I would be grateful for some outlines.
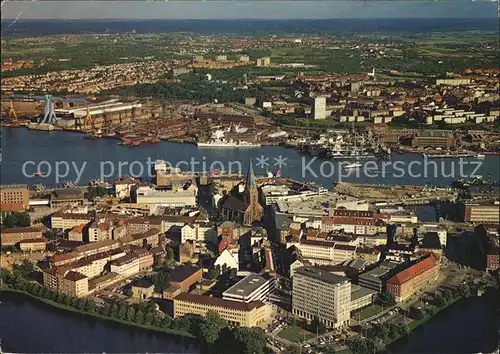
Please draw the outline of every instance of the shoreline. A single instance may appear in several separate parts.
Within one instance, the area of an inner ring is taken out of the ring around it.
[[[403,341],[407,340],[411,337],[416,334],[417,330],[422,329],[426,326],[424,325],[436,320],[437,320],[439,315],[444,315],[446,311],[452,311],[454,306],[460,305],[460,302],[470,300],[477,300],[482,299],[485,301],[489,301],[489,293],[495,290],[491,290],[482,295],[471,295],[464,297],[458,297],[440,307],[434,312],[432,316],[427,315],[423,318],[419,320],[414,320],[408,324],[409,331],[407,335],[405,335],[392,339],[388,342],[384,343],[384,347],[385,351],[391,353],[390,349],[394,346],[405,344]]]
[[[175,336],[189,338],[197,338],[190,333],[181,331],[173,329],[164,329],[152,326],[146,325],[142,325],[127,321],[116,318],[104,316],[97,313],[92,313],[85,311],[79,310],[72,307],[61,304],[51,300],[39,297],[29,293],[30,292],[9,288],[5,286],[0,290],[0,293],[4,292],[6,293],[19,294],[23,294],[31,299],[52,307],[58,308],[58,309],[76,314],[87,316],[87,317],[116,323],[121,325],[140,328],[142,329]]]
[[[404,147],[402,148],[397,148],[394,150],[400,154],[415,154],[430,159],[450,159],[469,158],[478,159],[477,155],[500,156],[500,151],[478,151],[456,152],[445,150],[441,153],[429,154],[424,150],[414,150]],[[85,140],[99,140],[103,139],[116,140],[121,140],[121,137],[117,135],[109,136],[103,136],[92,138],[87,138],[87,133],[83,131],[60,128],[58,127],[52,130],[32,129],[25,125],[3,124],[2,123],[1,128],[24,128],[30,131],[49,132],[47,133],[58,132],[63,132],[83,135]],[[138,145],[126,145],[119,143],[117,145],[128,147],[138,147],[144,144],[156,144],[162,142],[166,142],[180,144],[188,144],[197,146],[196,142],[189,139],[176,138],[160,139],[160,141],[155,143],[145,142]],[[261,147],[274,147],[278,146],[291,149],[295,149],[297,146],[286,141],[282,141],[280,142],[260,142]],[[316,157],[315,156],[307,154],[312,157]],[[230,149],[238,148],[237,146]],[[392,129],[396,131],[400,129]]]

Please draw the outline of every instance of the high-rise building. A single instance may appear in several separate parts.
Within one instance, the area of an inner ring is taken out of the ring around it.
[[[326,117],[326,97],[322,96],[318,96],[313,98],[313,105],[312,110],[313,118],[316,119],[325,119]]]
[[[294,315],[309,320],[316,318],[328,328],[337,328],[349,325],[351,302],[351,284],[349,279],[314,267],[301,267],[295,270],[293,281],[292,304],[292,311]]]

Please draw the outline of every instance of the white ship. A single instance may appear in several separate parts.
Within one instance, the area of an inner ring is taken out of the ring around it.
[[[219,140],[213,140],[206,142],[198,142],[197,145],[199,147],[221,147],[228,148],[226,147],[245,148],[252,148],[261,147],[261,145],[259,144],[243,141],[233,141],[232,139],[228,140],[223,139]]]
[[[358,151],[359,150],[354,150],[350,152],[350,153],[346,151],[334,151],[329,154],[330,159],[372,159],[376,157],[372,154],[368,152]]]
[[[231,139],[224,139],[224,131],[220,130],[216,130],[212,135],[211,139],[207,142],[197,142],[197,147],[208,147],[212,148],[212,147],[235,148],[251,148],[260,147],[260,144],[243,141],[235,141]]]
[[[355,163],[348,164],[342,167],[345,169],[356,169],[363,166],[361,163],[357,163],[357,162]]]

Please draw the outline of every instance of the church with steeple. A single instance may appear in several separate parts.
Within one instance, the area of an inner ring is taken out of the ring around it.
[[[252,225],[255,221],[260,221],[263,215],[263,208],[259,202],[259,193],[253,169],[252,161],[250,161],[249,169],[246,178],[244,193],[238,194],[232,193],[227,195],[222,201],[222,213],[227,220],[239,222],[243,225]]]

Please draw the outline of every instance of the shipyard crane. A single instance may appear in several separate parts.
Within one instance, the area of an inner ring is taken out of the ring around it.
[[[55,103],[58,102],[81,103],[88,103],[87,99],[81,98],[65,98],[57,97],[50,95],[39,96],[21,95],[16,94],[9,97],[11,99],[22,99],[41,100],[45,100],[44,114],[43,118],[39,119],[39,123],[54,124],[57,119],[55,111]]]
[[[10,100],[9,107],[7,113],[8,118],[12,120],[17,120],[17,113],[15,111],[14,107],[13,100]]]

